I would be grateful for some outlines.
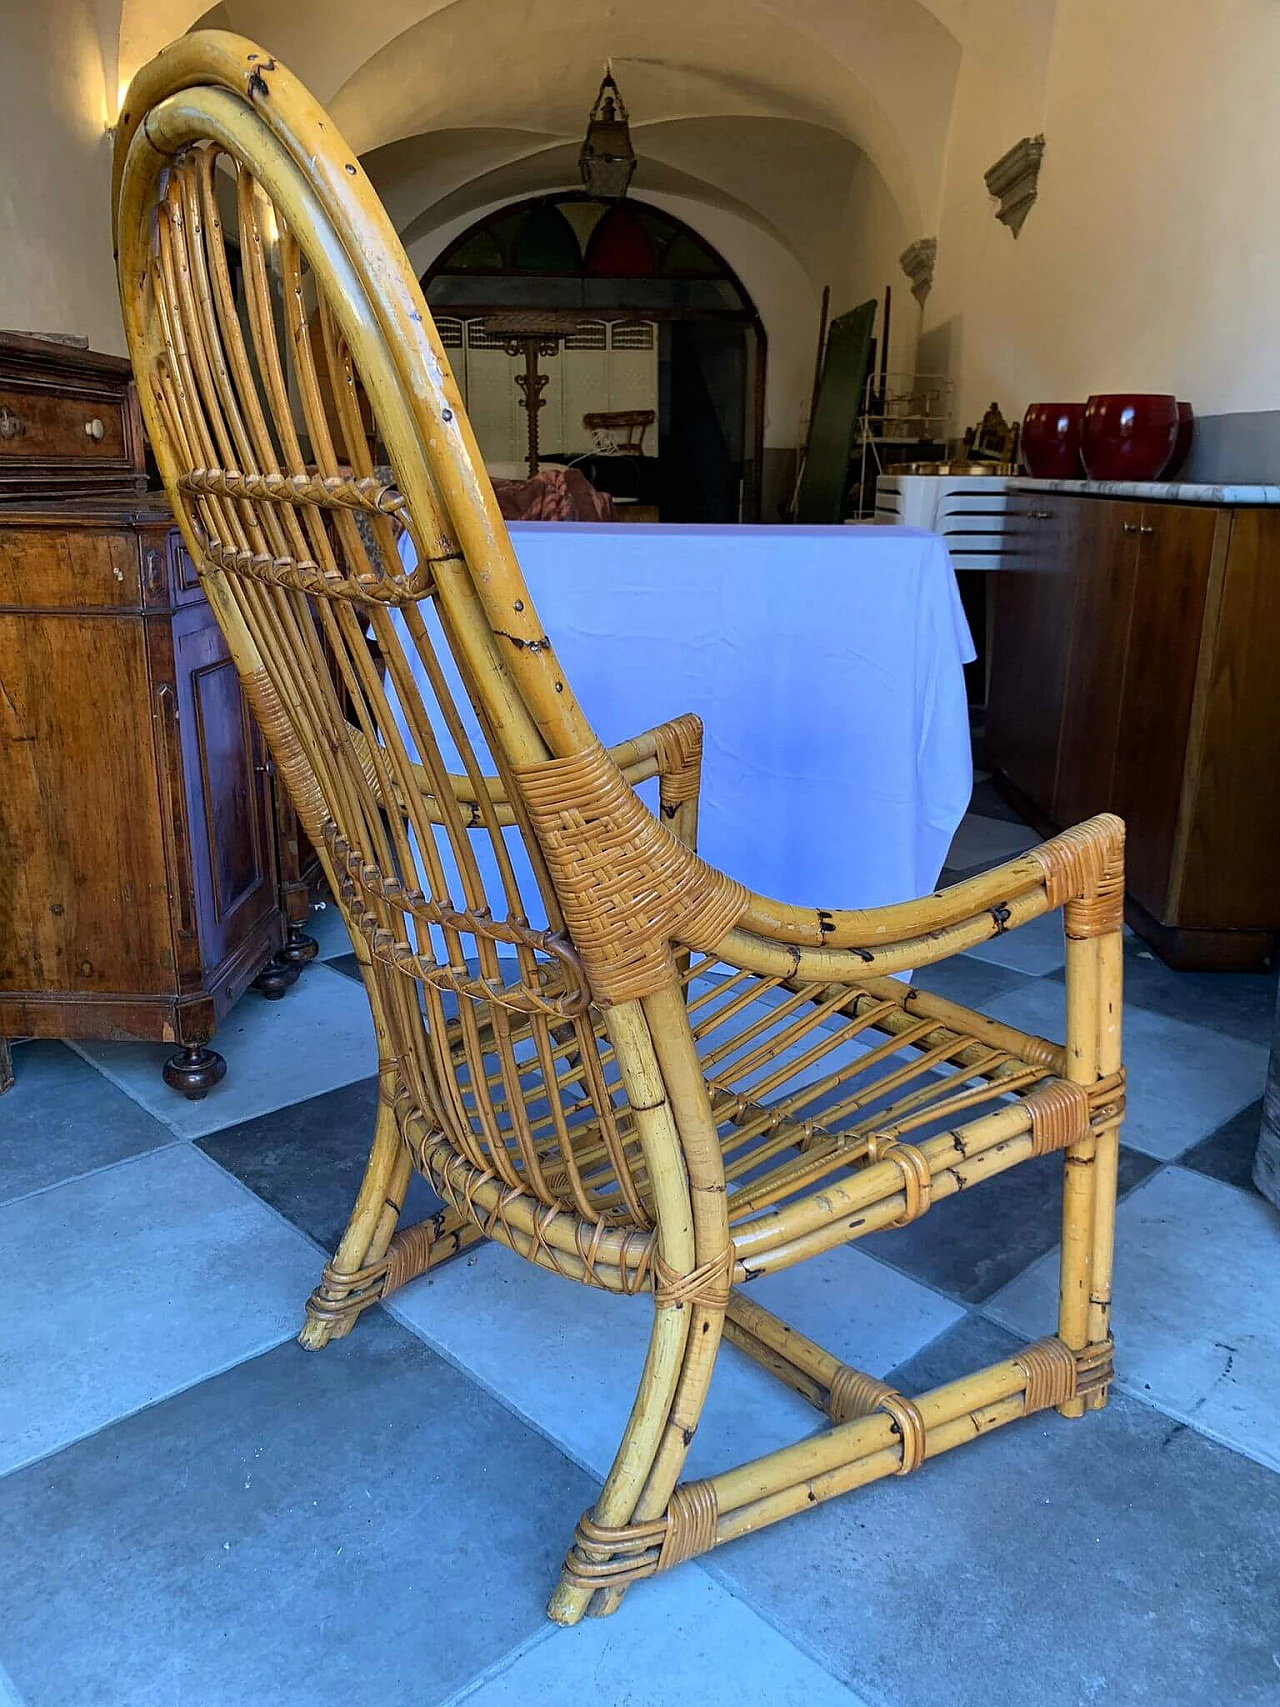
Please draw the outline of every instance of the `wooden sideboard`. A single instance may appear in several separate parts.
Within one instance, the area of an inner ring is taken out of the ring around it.
[[[171,1087],[200,1097],[225,1074],[225,1061],[208,1045],[224,1013],[252,981],[268,996],[282,995],[316,947],[300,930],[310,908],[297,821],[275,790],[264,744],[247,711],[233,666],[163,496],[133,491],[145,479],[141,430],[127,362],[49,346],[45,387],[34,340],[0,338],[0,425],[20,423],[0,445],[0,1043],[19,1036],[170,1041],[178,1047],[163,1071]],[[76,453],[87,478],[77,489]],[[86,363],[77,392],[76,362]]]
[[[985,751],[996,780],[1040,829],[1055,831],[1101,810],[1117,811],[1127,822],[1127,920],[1171,965],[1181,968],[1242,969],[1270,964],[1280,935],[1280,718],[1276,688],[1280,654],[1280,508],[1137,501],[1078,493],[1021,491],[1010,497],[1019,530],[1028,543],[1024,569],[994,575],[995,616]]]

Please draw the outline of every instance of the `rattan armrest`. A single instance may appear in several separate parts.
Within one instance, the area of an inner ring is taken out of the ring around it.
[[[1110,814],[1096,817],[991,870],[917,900],[868,910],[806,909],[750,893],[735,926],[715,946],[716,955],[743,970],[815,981],[861,983],[872,975],[906,971],[950,958],[1058,908],[1065,908],[1068,935],[1093,936],[1121,928],[1123,900],[1123,823]]]
[[[608,749],[610,756],[632,787],[657,777],[663,816],[674,820],[682,803],[696,803],[700,781],[701,751],[701,723],[690,713],[645,731]],[[385,796],[379,772],[365,734],[348,723],[348,733],[368,783],[385,805]],[[516,823],[503,780],[500,776],[483,778],[498,824],[505,827]],[[410,768],[432,823],[444,823],[426,767],[411,761]],[[450,773],[448,781],[456,802],[472,809],[473,819],[478,822],[478,794],[470,776]],[[403,813],[405,804],[399,783],[392,777],[390,789]]]

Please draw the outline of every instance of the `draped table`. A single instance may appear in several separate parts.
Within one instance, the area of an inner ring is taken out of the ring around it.
[[[946,547],[933,535],[908,528],[512,523],[509,531],[533,599],[568,681],[604,744],[613,744],[683,712],[697,712],[706,730],[698,850],[751,888],[782,901],[825,907],[870,907],[931,892],[971,793],[972,775],[963,664],[975,655]],[[400,554],[412,565],[414,547],[405,535]]]

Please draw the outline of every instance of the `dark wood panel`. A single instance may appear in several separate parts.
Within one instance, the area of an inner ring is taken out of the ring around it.
[[[1155,919],[1170,923],[1169,892],[1210,573],[1219,530],[1224,554],[1230,526],[1229,515],[1205,506],[1152,505],[1143,508],[1136,563],[1134,613],[1123,680],[1112,802],[1127,823],[1127,889]]]
[[[1177,922],[1185,927],[1280,928],[1280,516],[1271,510],[1251,509],[1234,512],[1226,572],[1203,696],[1204,724],[1189,782],[1193,791],[1184,864],[1177,898]]]
[[[1114,781],[1126,656],[1133,617],[1136,567],[1143,511],[1138,504],[1093,501],[1071,505],[1074,525],[1066,537],[1075,590],[1059,760],[1051,817],[1064,827],[1103,811],[1116,809]]]
[[[990,683],[986,727],[986,748],[988,761],[1043,813],[1052,809],[1074,598],[1073,564],[1069,541],[1077,521],[1078,506],[1049,499],[1032,499],[1016,519],[1026,543],[1027,570],[1002,571],[993,577],[994,613]]]
[[[38,610],[138,608],[142,598],[138,545],[135,536],[125,531],[100,531],[75,528],[53,529],[0,528],[0,607]]]
[[[68,993],[151,992],[175,989],[175,966],[162,829],[149,715],[148,676],[140,624],[111,618],[0,614],[0,873],[0,990],[61,990]]]
[[[269,784],[259,738],[250,720],[234,666],[210,609],[204,603],[186,609],[173,623],[173,642],[180,741],[198,933],[203,967],[214,968],[226,961],[278,908],[270,818]]]

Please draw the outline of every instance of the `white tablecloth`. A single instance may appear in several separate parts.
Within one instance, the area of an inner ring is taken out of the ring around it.
[[[972,778],[963,664],[975,655],[946,549],[938,537],[906,528],[512,523],[511,536],[542,622],[576,694],[604,743],[611,744],[685,711],[697,712],[706,726],[699,851],[749,886],[782,901],[831,907],[878,906],[929,892],[935,885],[953,834],[969,803]],[[413,562],[407,535],[401,553]]]

